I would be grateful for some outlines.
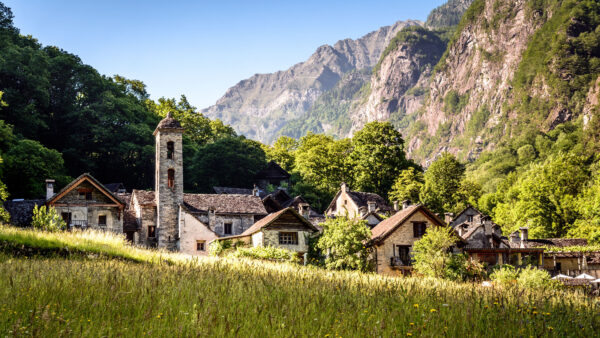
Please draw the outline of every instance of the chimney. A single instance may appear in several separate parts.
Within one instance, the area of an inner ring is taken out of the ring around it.
[[[447,211],[444,215],[444,219],[445,223],[449,225],[452,221],[454,217],[454,213],[448,212]]]
[[[516,231],[512,233],[511,232],[509,242],[513,244],[518,244],[520,241],[518,233]]]
[[[345,182],[342,182],[341,187],[341,191],[342,193],[346,193],[347,191],[347,186]]]
[[[458,233],[458,234],[461,238],[465,232],[464,230],[465,230],[462,225],[461,226],[457,226],[456,229]]]
[[[376,202],[374,201],[368,201],[367,203],[368,207],[368,211],[369,213],[371,212],[375,212],[376,208]]]
[[[484,228],[484,232],[486,236],[491,236],[493,232],[493,228],[491,219],[487,218],[486,217],[483,221]]]
[[[393,207],[394,211],[399,211],[399,203],[397,200],[393,202]]]
[[[255,184],[252,191],[253,196],[259,196],[259,190],[257,186]]]
[[[403,210],[408,208],[411,204],[411,201],[409,200],[404,200],[402,203],[402,208]]]
[[[55,180],[51,179],[47,179],[45,180],[46,190],[46,200],[50,199],[54,194],[54,188]]]
[[[528,239],[528,227],[522,227],[519,229],[520,231],[521,242],[529,240]]]
[[[304,218],[308,220],[310,215],[310,207],[309,205],[305,203],[300,203],[302,204],[299,204],[300,213]]]

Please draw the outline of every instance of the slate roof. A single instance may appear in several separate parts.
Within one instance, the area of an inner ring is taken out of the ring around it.
[[[124,204],[113,192],[109,190],[101,183],[89,173],[84,173],[72,181],[62,189],[58,192],[54,194],[51,198],[46,201],[46,203],[53,203],[58,197],[71,190],[75,187],[81,182],[85,179],[89,180],[92,184],[98,187],[101,192],[102,192],[110,198],[118,202],[119,203]]]
[[[585,239],[558,238],[557,238],[549,238],[545,239],[529,239],[524,242],[524,248],[534,248],[547,246],[558,247],[580,246],[584,246],[588,245],[588,241]],[[517,242],[510,242],[511,247],[520,247],[521,242],[520,240]]]
[[[183,131],[184,129],[178,121],[171,116],[173,115],[169,112],[165,118],[160,121],[156,128],[154,132],[155,136],[157,132],[162,129],[179,130]]]
[[[392,216],[384,220],[378,224],[371,230],[372,234],[371,239],[376,242],[384,239],[390,234],[394,232],[398,226],[399,226],[415,213],[420,210],[441,226],[445,226],[445,223],[434,214],[421,204],[416,205],[411,205],[404,209],[399,211]]]
[[[359,192],[350,190],[346,190],[346,192],[354,202],[358,208],[368,208],[368,202],[375,202],[376,208],[379,212],[394,212],[395,210],[379,195],[375,193]],[[331,209],[335,204],[337,200],[341,193],[341,188],[334,197],[332,201],[326,210]]]
[[[270,161],[265,169],[258,172],[255,176],[256,179],[289,179],[291,175],[275,162],[274,161]]]
[[[33,214],[33,210],[36,205],[40,206],[45,204],[45,199],[34,199],[32,200],[16,200],[8,201],[4,202],[4,207],[6,211],[10,214],[10,223],[17,226],[23,227],[30,226]]]
[[[184,203],[191,212],[206,212],[209,210],[213,210],[217,213],[224,214],[243,214],[266,215],[267,212],[260,197],[251,195],[227,194],[184,194]]]
[[[125,205],[125,209],[129,209],[130,207],[131,198],[132,194],[130,193],[115,193],[115,194]]]
[[[135,189],[132,191],[132,195],[136,196],[137,200],[140,205],[143,205],[156,206],[155,197],[154,191],[138,190]]]
[[[286,213],[292,213],[300,222],[304,224],[311,229],[315,231],[319,231],[313,224],[300,215],[292,208],[286,208],[274,213],[268,215],[255,223],[249,228],[240,235],[240,237],[249,236],[259,231],[263,228],[268,226],[275,221],[281,216]]]
[[[243,188],[223,187],[216,187],[216,186],[212,189],[218,194],[237,194],[252,195],[254,190],[250,189]]]

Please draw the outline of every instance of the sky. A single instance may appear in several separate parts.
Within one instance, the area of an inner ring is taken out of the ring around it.
[[[211,1],[173,0],[169,1],[141,0],[1,0],[13,10],[15,25],[23,35],[31,35],[44,45],[52,45],[79,56],[85,64],[89,64],[107,76],[119,75],[144,82],[152,98],[175,97],[185,94],[190,102],[198,108],[205,108],[215,103],[230,86],[257,73],[268,73],[286,69],[307,59],[319,46],[347,38],[358,38],[382,26],[390,25],[400,20],[414,19],[424,21],[431,10],[446,0],[347,0]]]

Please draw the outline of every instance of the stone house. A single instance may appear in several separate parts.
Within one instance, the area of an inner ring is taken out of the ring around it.
[[[269,215],[258,221],[240,235],[234,236],[215,238],[215,240],[238,240],[254,247],[269,246],[283,248],[303,254],[309,251],[308,239],[319,231],[314,225],[301,215],[292,207],[289,207]]]
[[[372,229],[372,237],[370,243],[372,250],[372,258],[377,273],[387,275],[400,275],[408,273],[412,270],[412,248],[415,242],[425,234],[427,230],[433,227],[444,227],[447,225],[436,215],[424,206],[419,204],[407,206],[390,217],[382,221]]]
[[[382,220],[381,214],[386,215],[392,215],[398,208],[397,204],[394,209],[386,203],[385,199],[377,194],[353,191],[349,189],[345,183],[342,183],[340,189],[336,194],[331,202],[325,211],[325,216],[330,217],[346,216],[350,218],[359,218],[366,219],[371,227],[375,226]],[[376,213],[380,215],[375,216]]]
[[[93,177],[89,174],[85,173],[75,179],[56,194],[54,192],[54,180],[46,180],[47,196],[46,205],[55,208],[67,224],[68,228],[95,229],[107,230],[119,233],[123,233],[123,222],[126,205],[122,200],[106,188]]]

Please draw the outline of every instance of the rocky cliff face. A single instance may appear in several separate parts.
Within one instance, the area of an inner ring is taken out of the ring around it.
[[[271,142],[281,127],[292,120],[304,116],[319,96],[334,87],[348,72],[373,67],[377,62],[382,52],[397,33],[402,29],[409,26],[423,26],[420,21],[406,21],[383,27],[356,40],[348,39],[339,41],[333,46],[323,45],[307,61],[294,65],[288,70],[270,74],[257,74],[250,78],[242,81],[228,90],[225,94],[215,105],[203,110],[202,113],[212,118],[218,118],[231,125],[239,132],[251,138],[267,143]]]

